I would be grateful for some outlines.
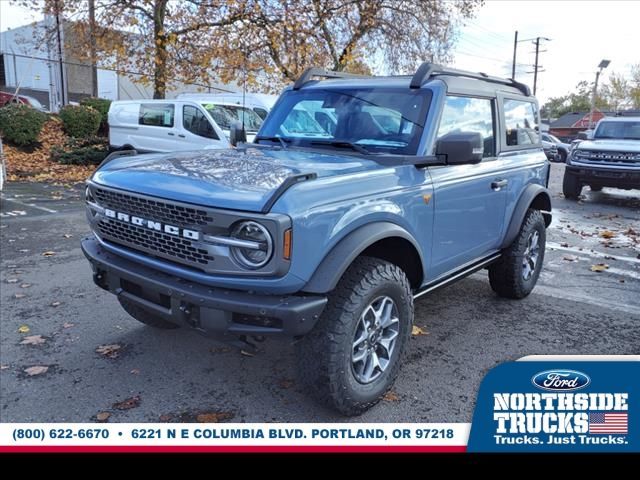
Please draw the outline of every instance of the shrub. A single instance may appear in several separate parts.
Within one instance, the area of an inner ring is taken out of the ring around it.
[[[108,124],[108,112],[111,104],[111,100],[99,98],[91,98],[83,98],[80,103],[82,106],[86,106],[91,107],[97,110],[101,115],[101,119],[100,130],[106,133]]]
[[[8,141],[19,146],[30,146],[36,144],[43,126],[47,120],[47,115],[26,105],[12,103],[0,108],[0,130],[4,138]]]
[[[71,139],[66,143],[64,147],[53,147],[50,154],[50,159],[62,164],[73,165],[98,165],[109,153],[108,146],[104,139],[99,137],[90,137],[86,139]]]
[[[101,118],[100,112],[92,107],[88,106],[77,106],[69,105],[61,109],[60,114],[60,118],[62,119],[65,132],[70,136],[76,138],[84,138],[96,135],[100,126]]]

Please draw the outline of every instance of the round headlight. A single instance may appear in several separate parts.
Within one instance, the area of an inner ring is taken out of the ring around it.
[[[268,263],[272,256],[273,252],[273,242],[269,231],[262,225],[254,221],[242,221],[232,229],[231,236],[234,240],[238,240],[238,245],[230,247],[232,254],[236,261],[246,268],[251,269],[257,269],[262,267]]]

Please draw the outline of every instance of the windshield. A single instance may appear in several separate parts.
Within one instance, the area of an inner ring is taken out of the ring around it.
[[[376,88],[372,89],[357,88],[349,89],[319,89],[292,90],[283,94],[276,107],[269,115],[256,141],[277,141],[277,136],[293,145],[323,148],[334,148],[347,145],[356,146],[355,150],[372,153],[416,154],[431,96],[429,90],[391,89]]]
[[[597,128],[594,135],[594,139],[621,139],[640,140],[640,121],[614,121],[605,122],[600,123]]]
[[[205,102],[201,104],[210,114],[216,123],[224,130],[230,130],[232,124],[239,121],[244,124],[246,132],[257,132],[262,124],[263,120],[252,110],[245,107],[233,105],[223,105]]]
[[[553,135],[549,134],[545,134],[543,138],[545,140],[554,143],[562,143],[558,138]],[[545,137],[547,138],[544,138]]]

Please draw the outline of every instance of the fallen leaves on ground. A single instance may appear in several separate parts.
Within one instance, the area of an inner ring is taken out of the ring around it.
[[[111,413],[107,412],[101,412],[96,415],[96,420],[99,422],[106,422],[109,418],[111,415]]]
[[[400,400],[400,398],[396,393],[392,391],[387,391],[389,392],[385,393],[383,397],[382,397],[384,401],[391,402],[396,402]]]
[[[196,418],[197,422],[204,423],[217,423],[234,418],[234,414],[230,412],[213,412],[211,413],[204,413],[198,414]]]
[[[66,239],[72,238],[74,236],[71,234],[65,234],[62,236]]]
[[[560,246],[565,248],[569,248],[570,245],[566,242],[564,242],[560,244]]]
[[[42,253],[43,256],[48,257],[56,255],[56,252],[52,251],[46,251]]]
[[[120,410],[126,410],[138,407],[141,401],[140,396],[134,396],[113,404],[113,408]]]
[[[412,335],[415,336],[428,335],[428,332],[422,328],[416,325],[415,324],[412,328]]]
[[[50,304],[51,307],[57,307],[61,305],[61,302],[57,301],[55,301]]]
[[[294,385],[294,381],[290,379],[283,379],[281,380],[280,380],[278,384],[279,384],[280,388],[284,389],[288,389],[292,387]]]
[[[121,349],[121,345],[117,344],[111,344],[109,345],[101,345],[96,348],[96,353],[97,353],[108,358],[114,359],[118,357]]]
[[[5,370],[10,368],[10,366],[8,365],[0,365],[0,370]]]
[[[249,357],[254,357],[256,353],[241,349],[240,352],[241,355]]]
[[[83,182],[94,172],[95,166],[66,165],[50,160],[50,152],[53,147],[62,147],[67,143],[68,139],[63,130],[61,120],[53,118],[45,124],[39,137],[40,145],[32,151],[28,151],[6,144],[4,146],[4,153],[6,161],[7,181],[53,181],[70,183]]]
[[[565,255],[563,258],[563,260],[571,262],[575,262],[578,261],[578,257],[573,255]]]
[[[43,366],[37,365],[39,366],[35,366],[29,367],[24,369],[24,372],[29,376],[34,376],[43,374],[47,372],[49,368],[48,366]]]
[[[27,336],[23,337],[23,340],[19,343],[22,345],[41,345],[45,343],[46,339],[40,335],[30,335],[32,336]]]
[[[29,332],[30,331],[30,327],[26,325],[22,325],[17,329],[18,333],[24,334]]]
[[[601,231],[599,235],[601,238],[610,239],[615,237],[616,235],[616,233],[609,230],[603,230],[605,231]]]
[[[15,295],[14,293],[14,298],[19,299],[26,297],[26,295],[21,293],[16,293]]]
[[[69,322],[65,322],[62,327],[65,329],[67,329],[72,327],[76,324]]]
[[[223,353],[229,353],[231,350],[231,348],[227,347],[213,347],[209,349],[210,352],[214,354]]]
[[[140,370],[138,369],[132,369],[129,374],[138,375],[140,374]]]
[[[31,287],[32,284],[28,283],[22,283],[20,286],[20,288],[27,288]]]
[[[17,283],[20,280],[17,278],[10,278],[6,280],[6,283],[13,284]]]
[[[601,272],[606,271],[609,267],[609,265],[608,264],[600,263],[591,266],[591,271],[594,272]]]
[[[164,414],[159,416],[159,421],[163,423],[167,423],[172,421],[173,419],[173,415],[169,414]]]

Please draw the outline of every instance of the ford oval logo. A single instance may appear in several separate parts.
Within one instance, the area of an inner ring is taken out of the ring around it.
[[[551,391],[565,391],[581,389],[589,385],[591,381],[589,376],[581,372],[572,370],[562,370],[549,370],[541,372],[532,377],[532,383],[540,389]]]

